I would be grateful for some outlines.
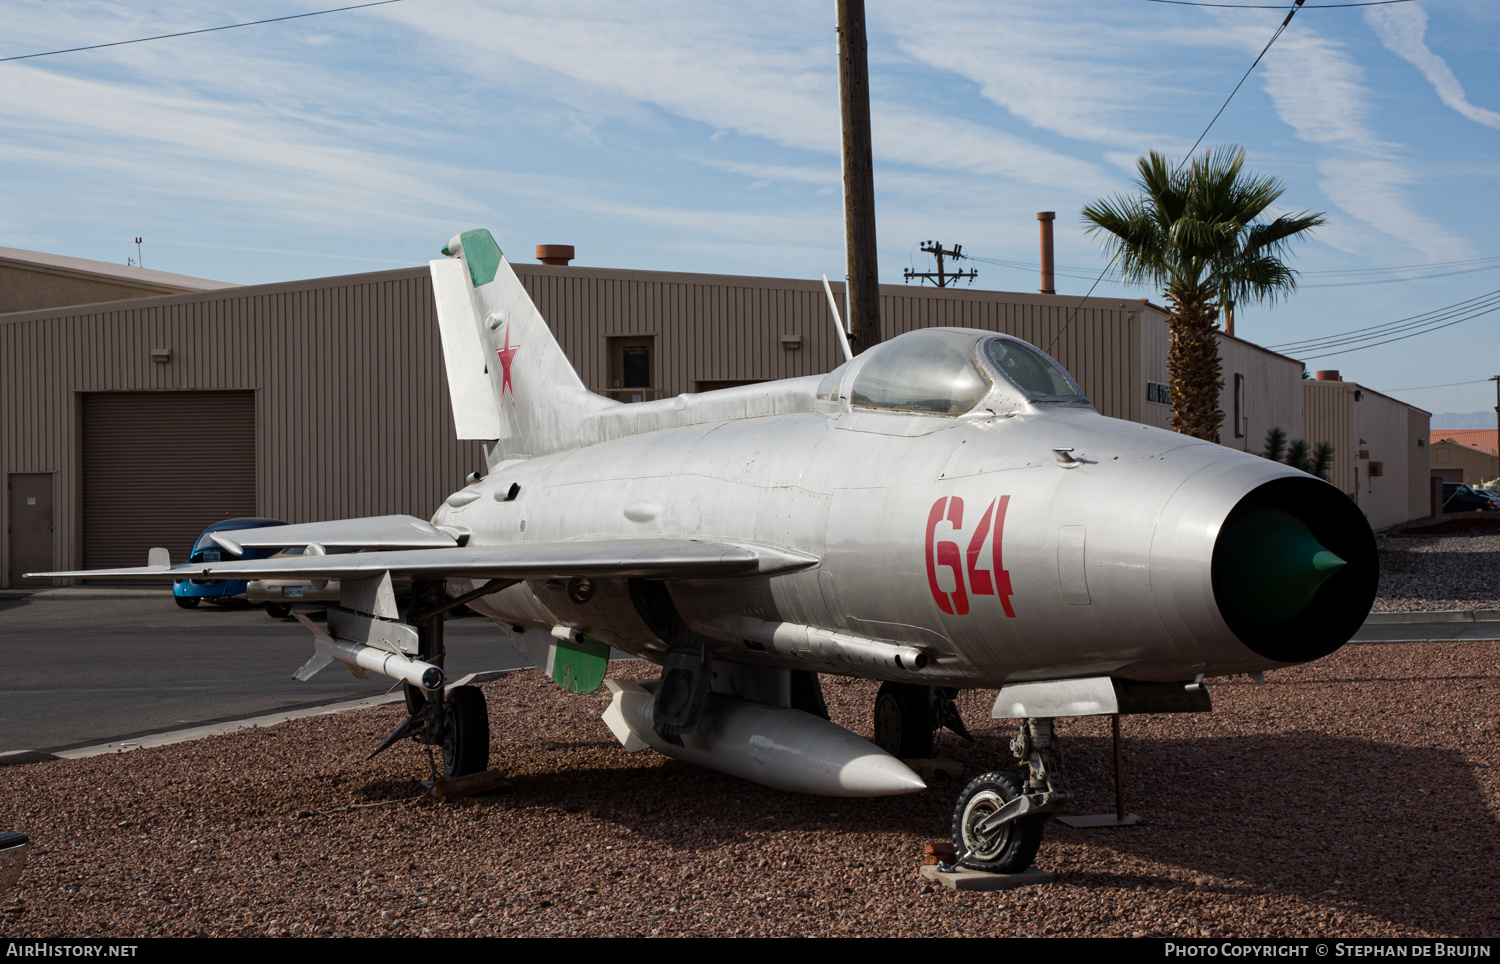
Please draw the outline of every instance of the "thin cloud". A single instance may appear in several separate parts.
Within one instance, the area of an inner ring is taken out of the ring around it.
[[[1445,61],[1431,51],[1424,40],[1429,17],[1420,5],[1414,3],[1370,8],[1364,14],[1366,22],[1375,32],[1385,47],[1418,68],[1434,89],[1443,103],[1466,118],[1495,129],[1500,129],[1500,113],[1472,104],[1468,99],[1462,86]]]
[[[1435,261],[1466,256],[1468,245],[1413,207],[1405,187],[1417,179],[1401,158],[1402,147],[1377,135],[1370,125],[1373,112],[1363,72],[1341,44],[1306,29],[1297,34],[1287,33],[1263,63],[1264,87],[1280,119],[1291,128],[1299,140],[1324,149],[1317,166],[1322,178],[1318,184],[1328,198],[1346,214],[1391,237],[1413,245]]]
[[[529,83],[553,96],[607,110],[621,97],[679,118],[787,148],[835,156],[840,152],[837,82],[831,19],[785,10],[770,18],[760,12],[659,2],[646,14],[637,5],[570,5],[566,19],[494,8],[447,12],[437,8],[416,12],[395,7],[385,14],[428,34],[444,50],[454,50],[483,77],[517,79],[516,61],[539,69]],[[1041,147],[1016,135],[961,118],[945,117],[885,96],[871,103],[876,160],[1013,178],[1089,191],[1108,181],[1092,163]],[[790,43],[786,37],[826,37],[826,44]]]

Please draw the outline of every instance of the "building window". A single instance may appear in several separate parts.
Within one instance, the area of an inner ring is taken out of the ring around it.
[[[1242,373],[1234,373],[1234,393],[1233,400],[1234,422],[1234,434],[1236,438],[1244,438],[1247,430],[1247,419],[1245,415],[1245,379]]]
[[[612,336],[608,338],[610,379],[606,394],[616,400],[626,402],[639,402],[658,397],[660,393],[653,385],[653,373],[654,336]]]

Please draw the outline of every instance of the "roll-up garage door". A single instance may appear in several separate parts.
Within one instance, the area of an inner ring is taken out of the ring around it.
[[[88,393],[83,396],[83,561],[86,568],[145,566],[150,547],[167,546],[174,564],[185,560],[194,537],[215,520],[256,515],[256,452],[254,391],[198,392]]]

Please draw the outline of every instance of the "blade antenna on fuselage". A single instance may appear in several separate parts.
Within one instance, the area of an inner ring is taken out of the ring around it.
[[[826,274],[822,276],[823,283],[838,334],[843,353],[846,361],[852,360],[853,355],[845,327],[840,315],[839,309]]]

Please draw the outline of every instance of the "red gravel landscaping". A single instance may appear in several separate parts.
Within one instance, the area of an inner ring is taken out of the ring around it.
[[[772,791],[645,752],[624,754],[598,718],[608,696],[570,697],[530,670],[485,685],[495,737],[491,763],[514,781],[506,793],[441,803],[423,795],[425,752],[406,743],[369,762],[363,758],[400,719],[396,706],[322,717],[128,754],[0,768],[0,829],[26,831],[34,840],[30,866],[15,891],[0,897],[0,930],[14,936],[326,935],[872,935],[1495,936],[1500,930],[1496,877],[1500,788],[1500,642],[1349,645],[1312,666],[1270,673],[1262,687],[1240,679],[1213,682],[1214,714],[1125,718],[1127,803],[1144,821],[1134,828],[1084,831],[1050,824],[1036,865],[1059,875],[1055,884],[1017,891],[961,894],[927,885],[916,872],[923,843],[946,836],[959,780],[939,782],[923,794],[872,800],[812,798]],[[1109,723],[1098,718],[1059,722],[1082,813],[1113,811]],[[964,703],[977,746],[946,736],[941,751],[975,771],[1011,765],[1005,743],[1014,727],[987,719],[992,693],[975,693]],[[867,734],[875,683],[826,678],[825,691],[835,720]],[[616,673],[646,673],[646,665],[627,662]]]

